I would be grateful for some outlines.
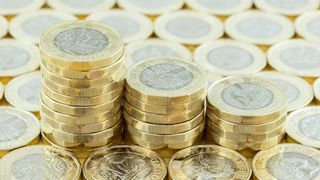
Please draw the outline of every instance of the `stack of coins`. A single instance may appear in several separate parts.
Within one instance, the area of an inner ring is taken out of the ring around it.
[[[203,131],[205,126],[204,111],[204,103],[206,95],[207,85],[206,75],[200,68],[189,62],[173,58],[161,58],[148,61],[141,62],[129,69],[126,78],[126,88],[124,106],[124,117],[126,121],[126,127],[127,133],[133,141],[139,145],[155,150],[159,150],[163,148],[176,149],[181,149],[192,145],[202,137]]]
[[[208,127],[206,135],[220,145],[236,150],[242,150],[247,148],[255,150],[260,150],[272,147],[280,142],[284,135],[284,125],[287,115],[287,111],[286,97],[280,87],[267,80],[256,77],[244,76],[240,76],[238,77],[231,77],[223,79],[211,86],[208,91],[207,127]]]
[[[50,144],[55,145],[78,152],[79,151],[90,150],[113,143],[121,137],[122,130],[120,109],[122,104],[122,93],[124,84],[125,70],[124,57],[123,59],[124,47],[120,35],[113,30],[101,24],[88,21],[70,21],[54,26],[45,32],[40,40],[42,81],[43,87],[41,95],[42,102],[41,106],[42,132],[43,136]]]

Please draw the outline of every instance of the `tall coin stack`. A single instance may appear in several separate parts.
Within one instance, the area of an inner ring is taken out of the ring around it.
[[[278,144],[284,136],[284,126],[287,115],[286,97],[280,88],[271,82],[267,80],[256,77],[241,76],[223,79],[210,87],[208,91],[207,127],[208,127],[206,134],[210,140],[211,138],[218,144],[234,150],[243,150],[248,148],[254,150],[262,150]]]
[[[163,148],[176,149],[181,149],[192,145],[201,138],[205,127],[204,108],[204,104],[206,96],[207,83],[206,76],[201,69],[194,65],[181,59],[169,58],[163,58],[142,62],[129,69],[126,78],[126,86],[124,106],[124,117],[126,121],[125,128],[131,139],[137,144],[155,150],[159,150]]]
[[[121,38],[119,34],[106,26],[98,23],[87,21],[70,21],[55,26],[47,30],[42,36],[40,41],[42,82],[43,87],[41,95],[42,102],[41,106],[42,134],[46,141],[53,145],[59,146],[72,151],[88,151],[111,144],[118,140],[121,136],[122,131],[121,116],[121,111],[125,73],[124,54],[124,46]]]

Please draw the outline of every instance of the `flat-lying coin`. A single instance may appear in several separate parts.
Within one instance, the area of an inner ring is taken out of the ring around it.
[[[0,31],[0,38],[6,35],[8,31],[8,28],[9,24],[6,18],[0,15],[0,28],[1,26]]]
[[[61,149],[50,146],[38,145],[36,146],[31,146],[18,149],[8,154],[1,159],[0,166],[0,177],[2,180],[23,179],[43,179],[54,180],[59,179],[78,180],[81,175],[81,166],[79,162],[71,153]]]
[[[187,148],[177,152],[173,155],[169,163],[168,167],[169,175],[172,180],[188,180],[200,178],[205,179],[237,179],[246,180],[250,179],[252,172],[251,168],[247,161],[245,157],[235,151],[225,148],[219,146],[211,145],[199,145]]]
[[[316,11],[312,12],[307,12],[299,16],[295,21],[295,28],[298,35],[309,41],[318,42],[320,42],[320,32],[318,27],[320,22],[320,13],[319,11]]]
[[[7,15],[5,16],[20,14],[20,13],[33,11],[39,9],[44,5],[46,1],[44,0],[30,0],[26,1],[16,0],[2,0],[0,4],[0,14],[3,15]]]

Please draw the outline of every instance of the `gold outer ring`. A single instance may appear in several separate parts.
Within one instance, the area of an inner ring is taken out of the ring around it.
[[[128,103],[134,107],[142,111],[151,113],[162,114],[177,114],[196,109],[200,107],[204,108],[204,100],[202,99],[197,100],[192,102],[186,103],[188,104],[172,105],[164,106],[160,105],[156,105],[144,103],[133,97],[127,93],[125,93],[125,98]]]
[[[199,177],[201,173],[210,173],[207,177],[215,177],[218,179],[234,179],[249,180],[251,176],[252,172],[250,165],[247,161],[246,158],[237,152],[226,148],[214,145],[196,145],[198,146],[193,146],[179,151],[174,154],[168,164],[168,169],[171,180],[182,180],[191,179],[195,177]],[[223,177],[224,174],[220,176],[218,174],[214,174],[214,171],[206,170],[207,166],[202,166],[202,162],[207,165],[211,163],[215,164],[215,168],[223,168],[225,164],[216,164],[216,162],[228,162],[226,161],[220,161],[216,159],[222,157],[231,161],[234,166],[234,173],[232,177]],[[183,167],[186,165],[191,167],[198,168],[190,172],[198,172],[195,174],[188,174],[193,177],[188,176],[185,171]],[[195,165],[189,164],[195,162]],[[192,159],[195,161],[188,161]],[[211,153],[214,156],[210,156]],[[212,174],[212,176],[209,175]]]
[[[123,114],[127,124],[139,130],[147,133],[160,134],[167,135],[181,133],[188,131],[195,128],[197,126],[203,121],[204,121],[204,112],[200,113],[197,117],[188,121],[181,123],[169,125],[159,124],[155,124],[143,122],[131,117],[125,110]]]
[[[138,120],[149,123],[160,124],[173,124],[182,123],[194,118],[198,115],[203,111],[203,108],[196,109],[191,111],[178,114],[174,114],[166,115],[151,113],[144,112],[140,110],[139,110],[132,106],[125,100],[123,105],[126,112],[132,117]]]

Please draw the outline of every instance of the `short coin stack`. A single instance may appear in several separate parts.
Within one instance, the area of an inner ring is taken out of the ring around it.
[[[277,86],[271,82],[261,78],[245,76],[238,77],[232,77],[221,80],[210,87],[208,91],[207,127],[208,127],[206,135],[220,145],[236,150],[242,150],[248,148],[255,150],[262,150],[273,146],[279,143],[284,135],[284,124],[287,116],[286,107],[286,98],[282,90]]]
[[[101,24],[88,21],[70,21],[55,26],[46,31],[42,36],[40,43],[41,54],[42,58],[41,68],[43,89],[41,95],[42,103],[41,108],[42,130],[42,135],[50,144],[59,146],[74,151],[89,151],[99,147],[111,144],[120,138],[122,130],[121,119],[121,110],[125,71],[125,66],[123,57],[124,51],[123,43],[120,35],[113,30]]]
[[[207,83],[206,76],[202,70],[193,64],[176,58],[161,58],[139,63],[129,69],[126,78],[126,88],[124,106],[124,117],[126,121],[126,129],[131,139],[139,145],[155,150],[159,150],[163,148],[176,149],[181,149],[192,145],[202,137],[203,131],[205,126],[204,113],[204,103],[206,95]]]

